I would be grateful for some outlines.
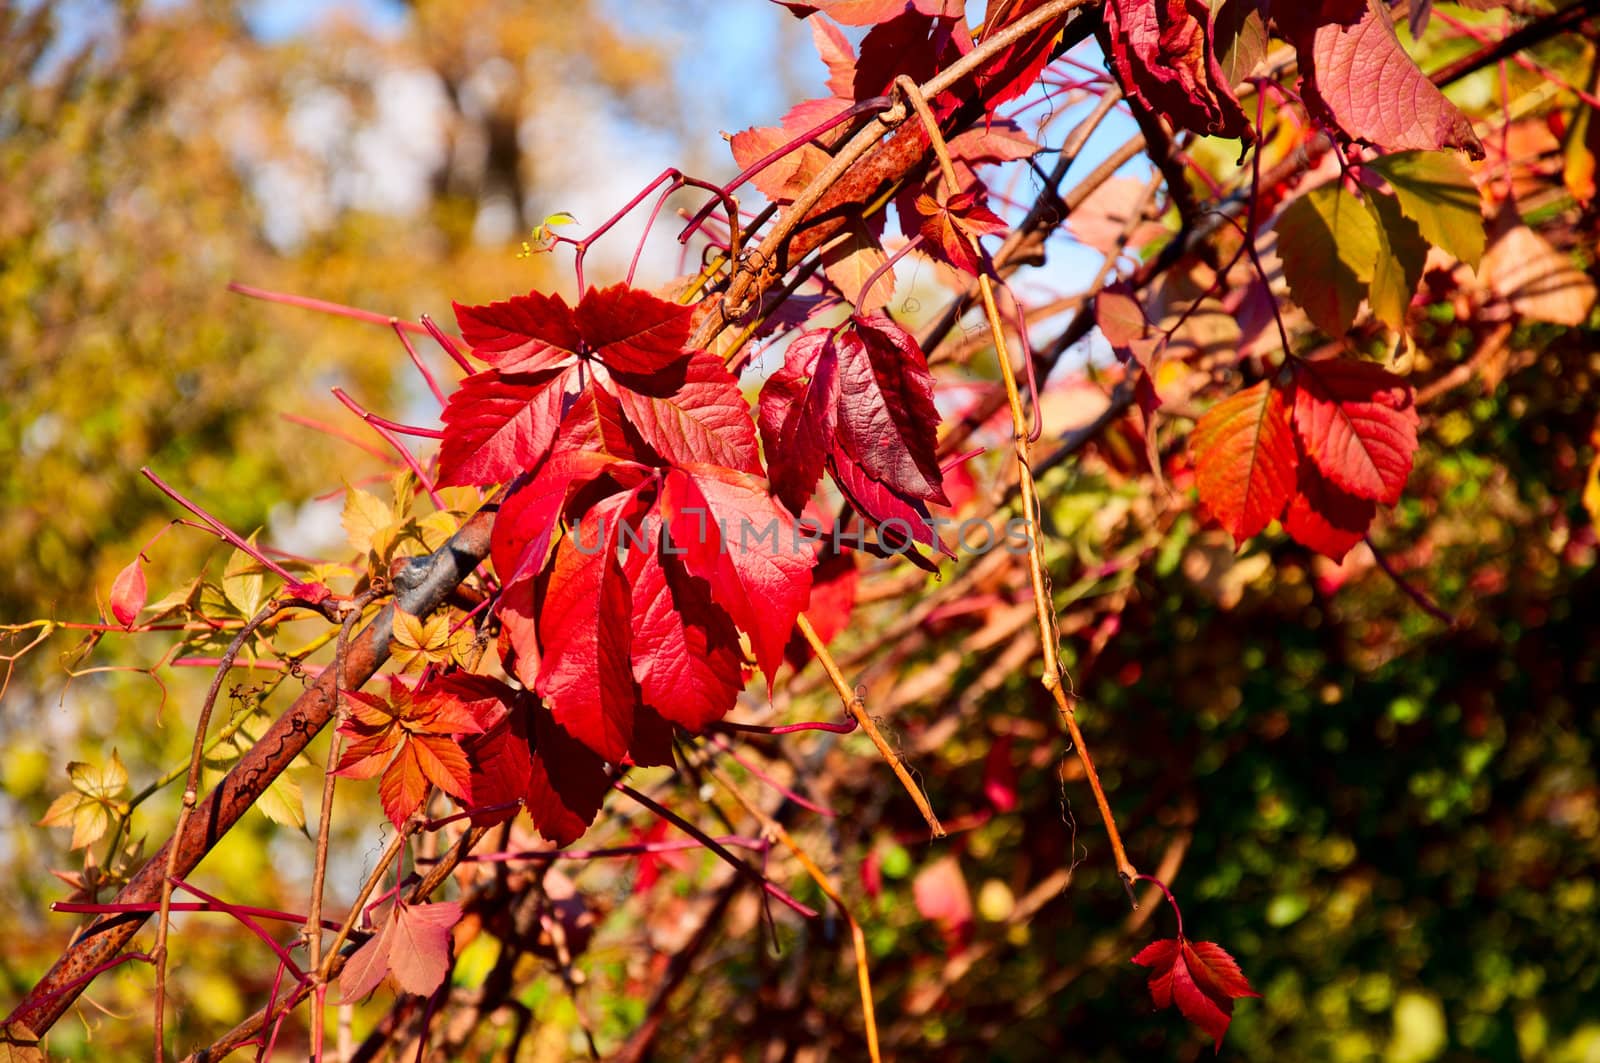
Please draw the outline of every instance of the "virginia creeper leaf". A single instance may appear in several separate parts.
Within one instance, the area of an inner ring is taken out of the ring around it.
[[[756,661],[772,683],[795,619],[808,601],[814,555],[809,545],[800,542],[794,518],[771,498],[763,482],[747,474],[712,465],[686,465],[667,473],[661,507],[675,549],[681,550],[686,570],[708,583],[711,597],[749,637]]]
[[[618,373],[615,377],[621,409],[628,422],[655,452],[672,464],[703,463],[720,465],[755,475],[761,474],[756,436],[749,409],[736,380],[717,357],[700,350],[679,365],[645,376]]]
[[[692,308],[663,300],[645,291],[618,284],[602,289],[589,289],[575,310],[577,324],[586,346],[609,368],[617,372],[650,373],[666,367],[689,353],[685,348],[691,329]]]
[[[774,494],[795,514],[799,515],[817,485],[836,429],[839,392],[835,335],[831,329],[811,330],[792,341],[786,351],[784,365],[768,379],[759,396],[759,424]]]
[[[539,614],[538,629],[543,653],[537,680],[537,692],[547,699],[558,724],[610,763],[619,763],[627,755],[637,695],[631,675],[631,597],[616,549],[625,498],[618,496],[592,508],[557,548],[552,571]]]
[[[1174,125],[1203,134],[1250,140],[1251,128],[1216,57],[1210,30],[1212,16],[1206,0],[1107,0],[1104,11],[1111,46],[1109,59],[1125,92]]]
[[[498,683],[504,713],[484,734],[467,748],[473,767],[472,784],[475,808],[489,809],[521,801],[537,831],[559,846],[569,845],[582,836],[597,815],[610,784],[602,758],[566,733],[530,691],[517,691]],[[473,815],[474,825],[491,825],[514,817],[515,808]]]
[[[742,659],[737,631],[726,613],[713,602],[707,584],[684,571],[676,557],[661,557],[659,534],[649,549],[633,552],[626,568],[632,591],[632,670],[645,704],[670,721],[696,733],[731,711],[743,682]]]
[[[839,333],[837,348],[839,375],[838,429],[840,445],[871,477],[907,496],[948,505],[936,456],[936,436],[939,416],[933,402],[933,382],[925,357],[912,336],[884,314],[853,318],[853,327]]]
[[[935,564],[910,546],[910,541],[920,542],[949,555],[954,556],[938,537],[926,505],[921,499],[904,495],[873,479],[847,454],[836,447],[829,455],[829,468],[835,481],[855,510],[871,523],[887,553],[903,556],[929,571],[936,571]]]
[[[1152,968],[1149,984],[1155,1006],[1165,1008],[1176,1002],[1180,1012],[1213,1039],[1218,1050],[1230,1023],[1233,999],[1258,996],[1228,953],[1218,945],[1208,942],[1191,942],[1181,937],[1156,941],[1139,952],[1133,959],[1134,963]]]
[[[1318,187],[1296,199],[1283,212],[1277,223],[1278,253],[1283,263],[1283,272],[1296,302],[1306,311],[1312,322],[1329,335],[1340,336],[1350,328],[1371,278],[1378,251],[1378,238],[1373,217],[1360,200],[1335,181]]]
[[[1293,421],[1304,453],[1331,482],[1352,495],[1386,504],[1397,503],[1410,472],[1417,443],[1418,418],[1412,388],[1400,378],[1372,363],[1339,359],[1299,363]]]
[[[535,468],[548,452],[561,422],[563,396],[576,371],[569,368],[532,375],[503,376],[495,369],[467,377],[449,398],[442,415],[445,428],[439,456],[440,482],[442,486],[507,483],[523,471]]]
[[[560,296],[532,291],[526,295],[482,306],[453,304],[459,328],[475,356],[504,373],[539,373],[575,364],[582,342],[574,312]]]
[[[1239,544],[1258,533],[1281,512],[1295,485],[1296,452],[1288,412],[1281,392],[1266,380],[1213,405],[1197,422],[1190,443],[1196,465],[1196,480],[1201,500]]]
[[[366,996],[388,974],[402,991],[421,996],[431,996],[443,982],[450,969],[451,930],[462,916],[460,905],[453,901],[424,904],[409,904],[397,899],[390,909],[380,930],[353,955],[340,975],[341,1003],[352,1003]]]

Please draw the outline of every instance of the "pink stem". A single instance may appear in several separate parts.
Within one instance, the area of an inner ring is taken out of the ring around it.
[[[810,721],[794,724],[774,726],[747,724],[724,720],[713,725],[717,730],[769,735],[779,735],[803,731],[822,731],[837,734],[848,734],[856,730],[857,724],[853,717],[843,722]]]
[[[720,735],[712,735],[709,740],[754,777],[796,804],[825,817],[835,818],[836,814],[833,810],[810,800],[782,784],[760,768],[739,755],[730,742]]]
[[[646,795],[619,781],[614,787],[648,809],[698,840],[704,845],[742,873],[751,876],[760,884],[764,892],[806,918],[816,918],[819,913],[798,901],[756,869],[738,859],[727,849],[699,828],[661,805]]]
[[[453,338],[441,330],[428,314],[423,314],[420,319],[425,330],[435,341],[458,365],[467,374],[473,374],[475,370],[460,349]]]
[[[438,510],[444,511],[449,508],[438,493],[431,478],[410,451],[388,426],[389,422],[366,411],[340,388],[335,387],[330,390],[340,402],[359,416],[393,447],[424,488]],[[406,429],[417,434],[424,434],[425,430],[417,429]]]
[[[298,583],[297,578],[266,557],[258,550],[163,481],[153,470],[146,466],[139,469],[142,475],[170,498],[196,515],[209,527],[212,532],[245,553],[267,569],[291,584]]]
[[[384,315],[323,300],[262,289],[231,281],[227,286],[229,291],[249,297],[343,317],[379,325],[386,325],[420,334],[425,330],[416,323],[390,315]]]
[[[447,403],[447,398],[435,377],[421,358],[404,329],[396,322],[393,327],[396,334],[402,343],[412,363],[422,376],[438,402],[443,406]]]

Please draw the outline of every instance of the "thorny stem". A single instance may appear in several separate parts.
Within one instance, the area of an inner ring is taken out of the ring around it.
[[[1111,845],[1120,876],[1128,886],[1139,874],[1127,856],[1115,820],[1075,715],[1075,700],[1063,687],[1054,604],[1048,586],[1036,489],[1031,470],[1027,419],[1005,338],[1005,333],[988,271],[979,274],[978,283],[986,318],[995,346],[1011,417],[1023,512],[1030,527],[1028,562],[1043,659],[1042,682],[1054,700],[1091,787]],[[903,77],[896,82],[924,122],[946,178],[954,187],[954,169],[936,121],[915,86]],[[975,236],[967,235],[976,256],[982,260],[982,248]]]
[[[202,706],[195,733],[180,812],[173,834],[181,837],[196,803],[210,717],[221,689],[231,669],[231,665],[253,633],[281,611],[280,603],[275,599],[266,604],[238,633],[225,651]],[[161,888],[155,944],[151,954],[156,970],[154,1009],[153,1056],[155,1063],[163,1063],[165,1056],[164,1031],[167,944],[172,893],[177,870],[179,847],[171,846]]]
[[[861,698],[847,681],[822,640],[805,616],[801,614],[796,619],[796,625],[813,650],[849,714],[866,732],[880,754],[889,764],[927,824],[934,838],[946,837],[946,832],[921,789],[906,768],[902,757],[890,746],[866,711]]]

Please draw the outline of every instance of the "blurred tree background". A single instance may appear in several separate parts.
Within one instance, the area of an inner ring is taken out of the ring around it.
[[[531,227],[565,209],[590,227],[669,162],[695,173],[733,172],[715,132],[773,118],[821,79],[802,27],[765,0],[459,0],[304,11],[305,5],[141,3],[0,3],[0,459],[5,463],[0,620],[92,620],[116,573],[175,512],[136,472],[148,464],[233,527],[309,553],[340,542],[340,481],[384,493],[388,466],[352,442],[283,417],[311,418],[367,444],[381,442],[327,394],[334,385],[399,421],[430,422],[436,408],[386,329],[245,300],[225,290],[232,280],[409,317],[568,281],[546,259],[515,254]],[[1420,608],[1363,548],[1337,567],[1267,536],[1236,557],[1225,534],[1161,512],[1116,432],[1043,483],[1057,539],[1055,584],[1087,729],[1140,865],[1180,885],[1191,934],[1227,944],[1264,998],[1240,1005],[1223,1053],[1241,1059],[1600,1061],[1600,610],[1596,606],[1596,329],[1521,322],[1500,332],[1459,299],[1434,306],[1418,355],[1446,366],[1493,345],[1492,364],[1429,404],[1412,494],[1380,527],[1383,556],[1457,621],[1449,626]],[[1148,906],[1130,914],[1079,779],[1062,776],[1054,712],[1016,666],[1036,653],[1027,612],[998,579],[979,579],[972,608],[931,621],[861,679],[956,834],[934,846],[861,737],[807,747],[814,790],[840,813],[820,834],[867,930],[886,1048],[904,1059],[1202,1059],[1211,1051],[1173,1012],[1149,1014],[1143,971],[1126,962],[1171,916]],[[0,992],[19,997],[58,953],[76,918],[48,913],[84,873],[63,832],[38,827],[73,760],[104,766],[115,748],[137,791],[185,759],[203,668],[147,674],[170,643],[154,634],[99,645],[87,675],[61,635],[11,673],[0,721]],[[830,923],[808,936],[782,924],[774,957],[752,898],[740,896],[662,1028],[656,1058],[857,1058],[855,985]],[[607,1052],[631,1036],[668,961],[719,900],[705,889],[715,865],[697,856],[670,882],[644,889],[645,863],[584,867],[597,925],[577,994],[552,974],[520,996],[536,1025],[521,1060],[583,1055],[586,1028]],[[180,1041],[199,1044],[263,1003],[271,970],[257,941],[221,918],[181,918]],[[253,904],[300,907],[312,855],[302,815],[248,816],[204,866],[200,882]],[[101,979],[50,1043],[62,1059],[142,1058],[149,973],[126,967]],[[1533,206],[1543,234],[1580,268],[1593,269],[1596,210],[1556,182]],[[367,793],[340,792],[339,850],[357,857],[331,877],[339,904],[385,840]],[[180,530],[151,550],[152,600],[226,563],[228,553]],[[843,646],[892,625],[905,607],[891,599],[861,606]],[[255,672],[234,712],[262,711],[285,677]],[[152,796],[142,825],[154,842],[171,830],[177,793]],[[615,817],[591,844],[637,838],[648,822]],[[791,707],[820,716],[829,693],[803,681]],[[704,68],[716,31],[738,35],[713,77]],[[1548,60],[1587,71],[1595,58],[1568,43]],[[454,978],[470,986],[488,960],[469,951]],[[1531,147],[1560,165],[1571,136]],[[679,272],[663,257],[646,286]],[[926,919],[934,895],[955,914]]]

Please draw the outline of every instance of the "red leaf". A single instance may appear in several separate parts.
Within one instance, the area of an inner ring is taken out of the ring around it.
[[[634,728],[630,743],[628,760],[637,767],[674,766],[673,743],[673,725],[648,705],[636,705]]]
[[[854,327],[840,333],[836,344],[839,376],[838,427],[840,445],[871,477],[903,495],[948,505],[936,456],[938,413],[933,402],[933,381],[924,356],[913,337],[884,314],[853,318]]]
[[[1233,999],[1247,997],[1259,997],[1228,953],[1218,945],[1208,942],[1192,942],[1180,937],[1156,941],[1139,952],[1133,959],[1134,963],[1152,968],[1149,984],[1155,1006],[1164,1008],[1175,1002],[1183,1015],[1214,1039],[1218,1050],[1231,1020]]]
[[[1269,381],[1263,381],[1213,406],[1199,420],[1189,443],[1196,465],[1196,480],[1201,500],[1239,544],[1258,533],[1281,512],[1292,491],[1297,457],[1283,396]]]
[[[543,465],[535,478],[518,489],[502,504],[491,531],[491,559],[502,584],[508,586],[517,580],[542,571],[563,509],[573,485],[591,482],[617,463],[606,455],[589,450],[556,453]]]
[[[1111,62],[1126,93],[1142,102],[1151,111],[1178,126],[1203,134],[1250,140],[1252,130],[1219,64],[1211,42],[1211,11],[1205,0],[1110,0],[1105,6],[1106,23],[1111,39]]]
[[[1005,222],[991,211],[980,194],[961,192],[940,202],[925,193],[917,196],[913,207],[923,219],[918,229],[933,251],[954,267],[975,276],[979,271],[979,259],[972,248],[972,241],[983,235],[1005,232],[1008,228]]]
[[[912,9],[908,0],[900,5],[903,14],[885,18],[874,18],[875,25],[861,41],[853,90],[853,99],[862,100],[888,93],[896,77],[904,74],[920,85],[930,79],[954,43],[948,25],[931,13]],[[829,14],[837,20],[849,24],[866,24],[862,22],[849,22],[830,9]],[[941,1],[932,0],[931,8]]]
[[[145,604],[147,597],[147,586],[140,559],[136,558],[119,572],[112,585],[109,604],[114,618],[126,628],[131,628]]]
[[[822,473],[826,456],[834,438],[839,398],[836,347],[833,330],[821,329],[805,333],[789,344],[783,366],[770,377],[760,393],[759,414],[761,437],[768,462],[773,491],[792,513],[799,514],[811,496]]]
[[[814,44],[829,72],[827,86],[833,96],[853,101],[852,96],[856,59],[854,49],[843,33],[830,21],[821,17],[809,19]]]
[[[1400,378],[1372,363],[1341,359],[1299,363],[1293,421],[1305,454],[1334,485],[1353,495],[1386,504],[1397,503],[1412,467],[1417,441],[1418,418],[1412,388]]]
[[[536,828],[547,838],[564,847],[577,840],[593,822],[610,788],[610,777],[600,756],[573,737],[557,723],[551,712],[534,706],[532,713],[536,755],[532,760],[527,793],[527,809]]]
[[[908,497],[873,479],[846,454],[836,449],[830,453],[829,467],[835,481],[855,510],[871,523],[878,537],[891,553],[901,553],[921,567],[936,570],[931,562],[899,537],[909,529],[910,541],[920,542],[949,556],[954,556],[938,537],[926,505],[921,499]]]
[[[576,362],[582,342],[573,311],[560,296],[531,291],[528,295],[480,306],[453,304],[459,328],[475,356],[505,373],[535,373],[567,366]]]
[[[566,846],[580,838],[599,812],[610,781],[602,759],[563,730],[530,692],[505,689],[507,714],[491,730],[469,746],[468,753],[473,766],[472,787],[475,805],[483,809],[521,801],[538,832],[557,845]],[[474,825],[492,825],[514,817],[514,809],[472,816]]]
[[[520,473],[536,467],[549,450],[561,421],[562,400],[575,371],[567,368],[538,375],[503,376],[494,370],[468,376],[450,397],[441,417],[445,426],[439,457],[440,485],[483,485],[508,482]]]
[[[1420,70],[1398,41],[1387,5],[1370,0],[1361,16],[1352,26],[1328,21],[1316,26],[1305,19],[1290,20],[1303,75],[1302,94],[1308,106],[1322,114],[1352,138],[1372,143],[1389,152],[1409,149],[1436,150],[1448,147],[1463,148],[1473,159],[1483,159],[1484,151],[1468,120]]]
[[[632,671],[645,703],[666,719],[696,733],[731,711],[743,682],[743,661],[737,632],[727,614],[712,602],[707,584],[683,571],[677,558],[660,556],[658,539],[650,548],[633,552],[626,569],[632,590]]]
[[[341,1003],[350,1004],[360,1000],[373,990],[387,973],[403,991],[421,996],[431,996],[442,984],[450,969],[451,930],[460,921],[462,912],[459,904],[453,901],[414,905],[397,900],[391,907],[379,931],[350,958],[340,976]]]
[[[450,966],[451,929],[461,920],[461,909],[458,903],[449,901],[427,904],[409,904],[397,901],[393,910],[393,925],[390,934],[390,971],[400,988],[415,995],[429,996],[443,983]]]
[[[973,909],[970,893],[956,856],[946,855],[934,861],[917,874],[913,882],[914,901],[920,914],[938,925],[945,939],[947,950],[953,954],[961,952],[970,941],[974,930]]]
[[[558,724],[610,763],[619,763],[627,755],[637,694],[630,674],[631,597],[616,551],[624,496],[595,505],[557,548],[553,568],[539,613],[538,630],[543,651],[535,688],[549,701]]]
[[[736,380],[717,357],[703,351],[695,353],[680,366],[645,377],[618,373],[614,379],[619,386],[617,397],[628,422],[658,454],[672,464],[702,463],[719,465],[755,475],[761,473],[755,430],[748,407]]]
[[[1337,562],[1341,562],[1346,553],[1364,537],[1376,512],[1376,503],[1368,499],[1358,498],[1341,490],[1325,478],[1312,461],[1301,461],[1297,473],[1297,490],[1289,502],[1282,518],[1284,530],[1299,543]]]
[[[692,328],[692,308],[663,300],[645,291],[618,284],[604,289],[591,289],[584,295],[575,312],[578,328],[586,344],[596,357],[610,369],[621,372],[650,373],[666,367],[689,353],[685,348]]]
[[[763,482],[743,473],[711,465],[689,465],[668,472],[661,505],[675,548],[681,550],[686,570],[709,583],[711,597],[750,638],[756,661],[772,683],[796,617],[808,601],[814,555],[809,545],[800,542],[794,518],[771,498]]]
[[[982,100],[989,111],[1029,90],[1049,61],[1070,13],[1063,13],[1059,18],[1048,23],[1001,51],[981,67],[976,78]],[[1046,0],[989,0],[986,9],[983,32],[980,43],[1041,5]]]

